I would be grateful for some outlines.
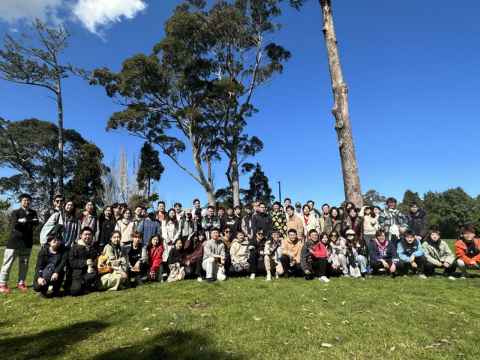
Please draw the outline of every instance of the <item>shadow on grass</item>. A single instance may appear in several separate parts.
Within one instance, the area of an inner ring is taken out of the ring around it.
[[[57,328],[30,335],[25,335],[13,337],[2,337],[0,341],[1,357],[5,359],[50,359],[68,352],[68,347],[80,342],[95,334],[104,330],[109,324],[97,321],[86,321],[67,326]]]
[[[215,349],[208,337],[195,331],[168,331],[148,339],[146,341],[124,348],[114,349],[98,355],[93,359],[98,360],[141,359],[176,360],[238,360],[245,359],[246,357],[220,350]]]

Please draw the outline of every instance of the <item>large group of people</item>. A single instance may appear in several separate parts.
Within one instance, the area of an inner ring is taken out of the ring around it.
[[[413,274],[423,279],[437,274],[446,276],[450,279],[465,278],[469,269],[480,270],[480,242],[472,225],[464,225],[452,251],[437,227],[427,227],[427,213],[412,202],[408,214],[400,211],[394,198],[388,198],[385,208],[366,206],[360,209],[348,202],[336,207],[325,204],[317,209],[313,200],[303,204],[286,199],[283,204],[276,202],[269,208],[261,201],[241,207],[202,206],[198,199],[194,199],[192,208],[185,210],[179,202],[169,211],[161,200],[156,211],[150,213],[142,204],[131,209],[125,204],[115,204],[105,207],[98,217],[96,205],[90,201],[78,212],[74,202],[65,200],[61,195],[55,196],[53,207],[40,219],[36,211],[30,208],[31,196],[23,193],[20,197],[20,208],[12,212],[12,233],[6,246],[0,274],[0,293],[9,293],[8,280],[15,258],[19,260],[17,288],[23,292],[28,291],[26,280],[36,226],[42,223],[39,239],[41,247],[37,259],[32,288],[46,298],[67,294],[76,296],[95,291],[111,291],[137,286],[146,282],[173,282],[191,278],[203,282],[223,281],[229,277],[246,276],[253,280],[261,274],[268,282],[283,277],[303,277],[307,280],[318,279],[326,284],[333,277],[350,277],[362,279],[375,275],[406,276]]]

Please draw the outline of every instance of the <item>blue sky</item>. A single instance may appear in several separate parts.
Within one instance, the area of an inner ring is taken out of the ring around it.
[[[465,0],[460,3],[410,0],[400,1],[370,0],[367,7],[363,1],[338,1],[334,2],[334,12],[344,74],[350,89],[351,116],[363,190],[374,188],[383,194],[401,197],[407,188],[423,193],[429,190],[440,191],[459,186],[475,197],[480,193],[478,160],[480,156],[480,147],[476,144],[480,130],[478,44],[480,33],[480,1]],[[321,18],[318,2],[310,0],[301,12],[286,9],[280,21],[284,26],[274,39],[292,52],[293,58],[286,64],[285,72],[256,94],[255,104],[261,111],[251,119],[248,132],[264,139],[265,149],[256,159],[262,164],[276,194],[276,181],[282,181],[283,195],[301,201],[313,199],[320,203],[326,202],[337,203],[343,199],[343,186],[333,118],[331,114],[332,98],[326,54],[321,29]],[[147,5],[143,11],[130,10],[128,20],[117,11],[110,17],[103,9],[94,28],[87,29],[80,16],[74,17],[60,0],[44,0],[53,3],[45,16],[63,19],[73,34],[65,59],[88,69],[104,66],[117,70],[125,58],[140,52],[149,52],[154,44],[163,37],[163,24],[178,1],[128,1]],[[141,142],[125,133],[105,131],[106,122],[113,111],[118,109],[102,90],[72,78],[65,83],[65,126],[76,129],[86,138],[94,142],[104,151],[107,165],[118,156],[123,145],[131,158],[139,152]],[[34,117],[51,121],[55,119],[55,106],[44,91],[0,82],[0,116],[13,120]],[[193,197],[206,198],[201,187],[167,159],[163,159],[167,169],[156,189],[167,202],[180,201],[188,205]],[[22,9],[16,9],[14,14],[0,16],[0,34],[21,29],[26,20],[21,15]],[[216,169],[217,187],[225,186],[224,164],[218,164]],[[191,167],[188,153],[181,157]],[[79,0],[63,1],[71,6]],[[247,186],[248,178],[242,178],[242,186]],[[0,176],[9,173],[4,169],[0,169]]]

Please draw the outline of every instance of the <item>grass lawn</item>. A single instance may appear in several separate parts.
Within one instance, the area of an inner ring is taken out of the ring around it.
[[[452,281],[439,277],[423,280],[416,278],[375,278],[364,281],[349,279],[333,279],[330,284],[323,284],[316,280],[309,282],[302,279],[279,280],[268,284],[260,277],[253,281],[246,279],[235,279],[213,284],[186,281],[174,284],[151,284],[114,293],[95,293],[79,298],[68,297],[48,300],[40,298],[32,291],[21,295],[15,288],[9,296],[0,296],[0,355],[5,359],[209,359],[480,359],[480,307],[480,278]],[[14,288],[17,272],[15,267],[10,285]],[[36,257],[32,255],[31,270]],[[28,282],[32,280],[32,270]]]

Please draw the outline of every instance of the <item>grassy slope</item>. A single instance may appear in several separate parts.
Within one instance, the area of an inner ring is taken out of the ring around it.
[[[377,278],[364,281],[349,279],[334,279],[328,286],[317,281],[307,282],[302,279],[289,279],[265,283],[261,277],[256,280],[237,279],[217,284],[199,284],[192,280],[174,284],[152,284],[115,293],[95,293],[84,297],[47,300],[38,298],[31,290],[26,296],[14,290],[11,295],[0,297],[0,349],[2,356],[9,359],[54,358],[136,359],[140,358],[177,359],[312,359],[317,358],[340,359],[378,359],[382,358],[399,359],[472,359],[479,358],[478,334],[480,330],[480,308],[477,304],[480,292],[480,278],[452,281],[438,277],[424,281],[416,278]],[[321,343],[328,343],[333,347],[324,347]]]

